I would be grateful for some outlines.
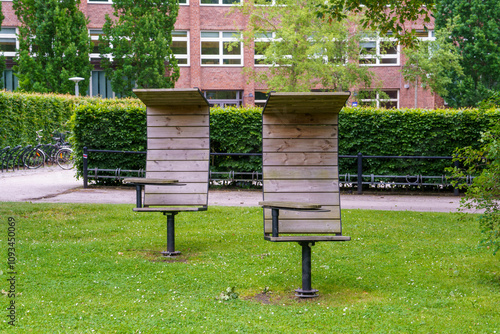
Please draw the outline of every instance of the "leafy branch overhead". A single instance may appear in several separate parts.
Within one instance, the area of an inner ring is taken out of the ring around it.
[[[349,12],[361,15],[361,24],[364,29],[378,30],[384,35],[389,32],[393,32],[396,38],[404,45],[411,45],[415,43],[416,39],[415,34],[407,28],[407,23],[416,21],[422,19],[425,24],[430,23],[430,9],[434,8],[435,0],[405,0],[401,1],[387,0],[327,0],[317,5],[317,13],[320,18],[328,20],[341,21],[345,19]]]
[[[120,96],[132,96],[132,88],[172,88],[179,77],[179,70],[171,48],[172,40],[172,33],[178,12],[178,1],[174,0],[163,1],[159,0],[138,1],[132,0],[114,0],[112,6],[114,10],[113,17],[107,15],[102,34],[99,41],[100,51],[102,55],[101,64],[106,72],[106,76],[110,79],[113,90]]]

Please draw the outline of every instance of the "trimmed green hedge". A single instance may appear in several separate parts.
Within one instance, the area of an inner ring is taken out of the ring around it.
[[[0,147],[32,144],[36,144],[36,135],[35,131],[42,129],[43,140],[46,144],[54,141],[49,136],[56,131],[64,131],[68,129],[66,123],[70,118],[73,113],[74,106],[80,99],[67,95],[15,93],[7,92],[0,92]]]
[[[452,156],[456,148],[469,146],[478,147],[480,134],[490,126],[490,122],[500,122],[500,110],[481,111],[476,109],[455,110],[451,109],[438,110],[412,109],[387,110],[372,108],[343,108],[339,118],[339,155],[355,155],[359,152],[365,155],[404,156]],[[451,166],[451,160],[436,160],[374,159],[363,159],[363,174],[396,175],[414,175],[418,174],[439,176],[444,174],[444,168]],[[354,159],[339,159],[339,169],[341,173],[356,173],[358,162]]]
[[[390,110],[371,108],[344,108],[340,115],[339,124],[339,155],[355,155],[359,152],[370,155],[451,156],[457,147],[477,146],[480,133],[489,127],[490,122],[500,122],[500,110],[481,111],[477,110],[416,110],[412,109]],[[73,120],[75,148],[79,156],[84,145],[94,149],[103,149],[137,151],[146,150],[146,125],[144,105],[136,100],[118,103],[84,105],[78,106]],[[261,152],[262,117],[260,108],[212,108],[210,121],[211,129],[211,144],[212,152],[254,153]],[[364,159],[364,173],[392,175],[443,175],[445,167],[450,166],[451,161],[447,160],[420,161],[397,159]],[[212,157],[212,171],[227,171],[231,170],[252,172],[261,170],[261,159],[257,157]],[[93,152],[89,167],[133,169],[144,168],[144,156],[115,156],[108,154],[98,156]],[[356,159],[340,158],[340,173],[356,174]]]

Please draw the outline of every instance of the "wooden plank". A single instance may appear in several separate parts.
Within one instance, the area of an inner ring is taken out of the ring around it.
[[[183,183],[183,186],[174,186],[176,185],[168,186],[146,186],[145,192],[149,194],[177,194],[200,193],[208,193],[208,183]]]
[[[135,89],[134,92],[137,97],[142,100],[144,104],[148,106],[163,105],[175,105],[179,106],[188,105],[201,105],[208,106],[208,103],[201,93],[198,89],[165,89]]]
[[[209,126],[209,115],[171,115],[169,116],[147,116],[147,125],[150,126]]]
[[[326,113],[305,113],[297,114],[278,113],[274,114],[264,114],[263,119],[263,125],[278,124],[300,124],[298,125],[317,124],[334,125],[338,124],[338,114]]]
[[[269,97],[264,110],[264,114],[275,112],[285,112],[290,113],[307,111],[320,112],[329,111],[337,113],[342,109],[350,95],[350,93],[318,93],[310,92],[298,93],[271,93],[270,97]]]
[[[151,138],[153,139],[148,139],[147,143],[148,151],[157,149],[164,150],[187,150],[208,149],[210,144],[209,138],[169,138],[157,139]]]
[[[314,217],[311,219],[340,219],[341,215],[340,211],[340,206],[334,206],[324,205],[320,208],[325,209],[330,211],[328,212],[312,212],[308,214]],[[293,219],[295,220],[299,219],[303,219],[306,213],[296,211],[284,210],[280,212],[280,216],[279,214],[280,219]],[[264,216],[269,219],[271,219],[271,209],[264,209]]]
[[[294,153],[263,153],[263,165],[268,166],[273,166],[271,165],[280,166],[302,166],[315,165],[330,166],[334,166],[338,165],[338,153],[314,153],[296,152]]]
[[[163,161],[155,160],[153,161],[147,161],[146,166],[147,172],[164,172],[166,173],[175,171],[178,172],[203,172],[208,173],[209,169],[209,160],[201,161]]]
[[[180,183],[199,182],[208,182],[208,174],[201,172],[167,172],[169,173],[161,172],[151,172],[147,171],[147,177],[158,178],[162,178],[162,177],[170,179],[177,179]]]
[[[305,139],[299,138],[297,139],[267,139],[263,141],[263,153],[274,152],[333,152],[338,152],[338,139]]]
[[[155,127],[149,126],[147,130],[147,137],[150,138],[209,138],[209,127],[207,126],[196,127],[190,126],[163,127]]]
[[[160,179],[150,178],[132,177],[130,178],[126,178],[122,180],[123,183],[128,184],[151,184],[172,185],[179,183],[178,180],[165,179],[161,178]]]
[[[282,138],[337,138],[337,126],[333,125],[263,125],[263,139]]]
[[[333,206],[340,205],[339,193],[290,193],[270,193],[264,192],[264,201],[285,201],[296,202],[313,203],[323,205]]]
[[[195,211],[205,211],[206,207],[202,206],[202,207],[172,207],[166,207],[162,206],[164,207],[151,207],[137,208],[133,208],[133,211],[138,212],[185,212],[190,211],[188,212]]]
[[[207,205],[208,198],[206,194],[199,194],[193,193],[195,194],[145,194],[144,199],[144,205],[149,206],[178,206],[201,205]]]
[[[185,160],[189,161],[194,160],[209,160],[209,153],[208,147],[204,149],[196,150],[166,150],[162,149],[154,150],[149,150],[147,153],[147,160],[151,161],[156,160]]]
[[[299,179],[295,179],[293,180],[264,180],[264,188],[263,188],[266,193],[281,192],[295,192],[299,193],[310,192],[330,192],[339,190],[339,186],[338,179],[305,180]]]
[[[209,115],[209,106],[195,105],[184,106],[174,105],[162,105],[160,106],[148,106],[146,110],[148,116],[157,115]]]
[[[270,180],[277,179],[275,180],[294,179],[338,179],[338,166],[319,166],[309,167],[305,166],[303,167],[297,168],[293,166],[263,166],[263,176],[264,180]]]
[[[293,209],[315,210],[321,208],[321,205],[317,204],[298,202],[286,202],[280,201],[282,202],[272,201],[262,201],[257,204],[266,207],[286,208]]]
[[[311,220],[307,221],[297,220],[279,220],[279,233],[298,234],[305,234],[309,233],[313,234],[328,233],[341,233],[341,224],[340,220]],[[272,220],[265,220],[265,233],[272,233]]]
[[[337,235],[339,236],[291,236],[277,237],[265,236],[265,239],[270,241],[277,242],[301,242],[308,241],[312,242],[329,241],[349,241],[352,239],[348,236],[343,236]]]

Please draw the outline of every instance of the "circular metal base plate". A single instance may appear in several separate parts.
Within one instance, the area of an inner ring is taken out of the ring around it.
[[[180,255],[182,253],[179,251],[170,252],[168,251],[162,251],[161,254],[167,257],[171,257]]]
[[[320,296],[316,293],[320,290],[313,289],[311,290],[306,290],[298,289],[297,288],[295,296],[302,298],[312,298]]]

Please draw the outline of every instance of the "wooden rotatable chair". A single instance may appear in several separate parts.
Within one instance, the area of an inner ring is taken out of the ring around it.
[[[338,178],[338,115],[348,98],[350,93],[271,93],[263,111],[263,202],[259,203],[264,207],[264,239],[273,242],[298,242],[302,247],[302,289],[296,290],[296,297],[316,297],[318,290],[311,289],[311,248],[316,242],[339,241],[349,241],[350,237],[342,235]]]
[[[147,106],[147,155],[146,178],[125,178],[124,183],[137,185],[137,206],[133,211],[140,212],[160,212],[167,216],[167,250],[161,253],[168,256],[181,254],[175,250],[175,215],[180,212],[208,210],[209,160],[210,149],[209,130],[209,104],[198,89],[144,89],[133,91]]]

